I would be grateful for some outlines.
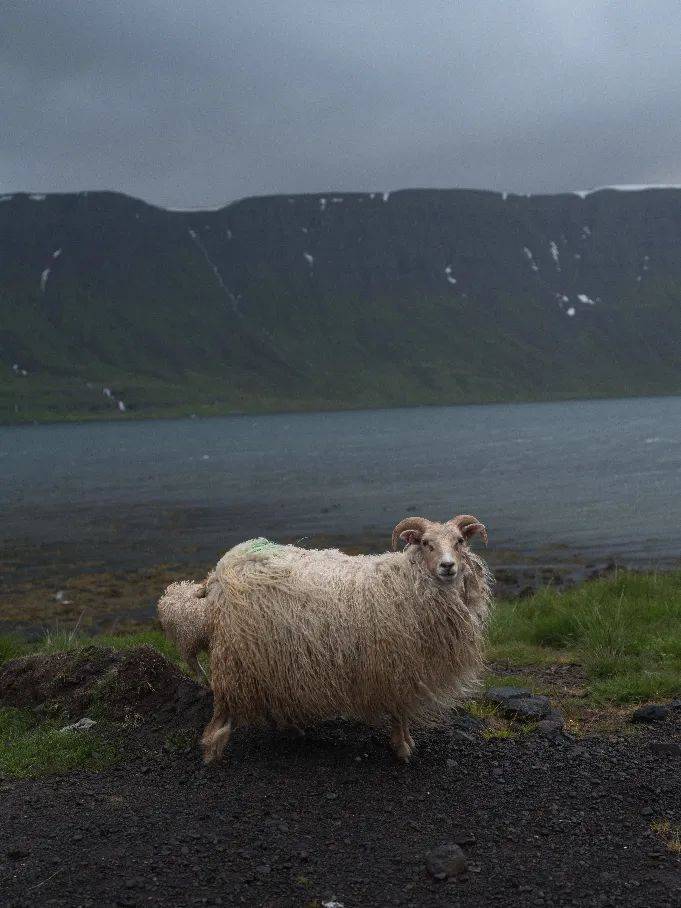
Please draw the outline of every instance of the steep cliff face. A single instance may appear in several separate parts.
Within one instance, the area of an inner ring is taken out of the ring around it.
[[[338,194],[247,199],[214,211],[180,212],[163,210],[115,193],[4,196],[0,202],[0,420],[122,413],[143,415],[276,408],[442,403],[681,392],[681,189],[526,197],[474,191],[409,190],[390,194]]]

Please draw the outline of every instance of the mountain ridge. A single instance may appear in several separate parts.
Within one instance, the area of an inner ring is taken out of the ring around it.
[[[0,421],[207,414],[241,411],[338,408],[681,393],[681,283],[681,188],[653,187],[643,189],[606,188],[585,192],[529,196],[483,190],[406,189],[388,193],[320,193],[244,198],[212,210],[170,210],[115,192],[0,195]]]

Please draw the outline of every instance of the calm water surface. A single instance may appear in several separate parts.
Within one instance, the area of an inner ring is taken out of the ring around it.
[[[553,559],[557,553],[589,559],[614,556],[628,563],[663,564],[678,561],[681,550],[681,398],[648,399],[411,409],[353,412],[0,428],[0,552],[7,567],[40,558],[117,565],[193,559],[212,560],[233,543],[254,534],[287,540],[328,533],[332,538],[388,539],[392,526],[406,514],[417,513],[443,519],[460,512],[474,512],[489,526],[491,547]]]

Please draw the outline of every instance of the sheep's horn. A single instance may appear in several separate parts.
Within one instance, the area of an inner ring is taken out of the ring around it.
[[[455,525],[467,539],[479,532],[486,546],[488,542],[488,537],[486,527],[480,522],[478,518],[473,515],[459,515],[448,522]]]
[[[394,529],[392,535],[392,549],[397,550],[399,541],[400,534],[409,529],[415,529],[421,533],[425,532],[428,521],[422,517],[412,516],[404,519],[397,524]]]

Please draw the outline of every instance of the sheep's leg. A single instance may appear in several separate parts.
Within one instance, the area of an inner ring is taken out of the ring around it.
[[[199,683],[203,683],[203,680],[205,680],[206,685],[210,686],[210,682],[207,674],[200,662],[196,654],[187,655],[186,662],[193,676]]]
[[[306,737],[304,729],[296,725],[283,720],[275,720],[275,726],[278,732],[283,733],[291,733],[300,738]]]
[[[216,701],[214,705],[213,717],[206,727],[201,740],[204,760],[206,764],[213,762],[221,757],[231,735],[232,723],[228,712],[225,706]]]
[[[391,746],[397,758],[401,761],[405,762],[409,760],[413,744],[413,740],[409,734],[406,720],[393,716],[392,719]]]
[[[415,744],[414,740],[411,735],[409,731],[409,723],[407,718],[402,718],[402,724],[403,736],[411,751],[413,751]]]

